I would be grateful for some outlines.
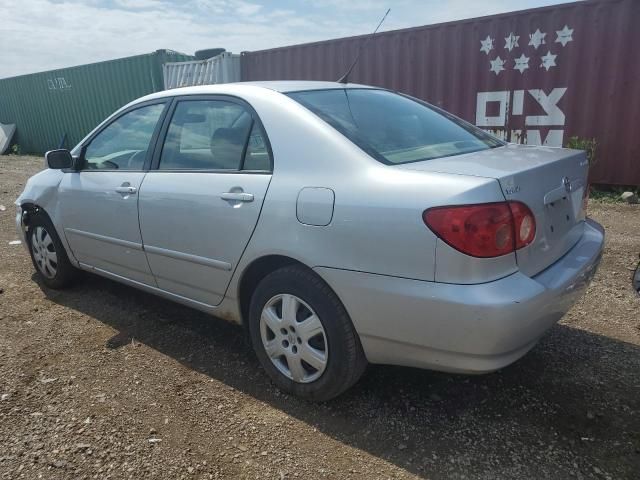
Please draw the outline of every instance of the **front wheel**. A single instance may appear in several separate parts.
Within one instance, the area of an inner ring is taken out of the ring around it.
[[[260,282],[251,300],[249,324],[252,345],[263,367],[277,386],[284,391],[309,400],[324,401],[336,397],[358,381],[367,364],[358,336],[344,307],[338,298],[325,282],[309,269],[301,266],[288,266],[271,273]]]
[[[29,249],[33,264],[45,285],[54,289],[61,289],[70,285],[77,275],[77,271],[70,262],[63,246],[52,223],[42,214],[34,213],[31,219],[27,233],[27,238]]]

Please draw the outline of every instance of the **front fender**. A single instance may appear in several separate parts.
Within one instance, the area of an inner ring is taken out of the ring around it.
[[[15,201],[15,205],[19,207],[25,204],[30,203],[40,206],[48,211],[51,216],[52,212],[46,208],[57,202],[58,187],[62,179],[64,174],[61,170],[45,169],[29,178],[22,192]]]
[[[54,226],[67,252],[69,259],[75,263],[75,259],[73,256],[66,239],[60,218],[59,210],[58,191],[59,186],[65,174],[62,170],[45,169],[31,177],[26,183],[23,191],[14,202],[18,210],[16,221],[18,229],[22,230],[21,233],[24,239],[24,226],[22,220],[22,210],[28,205],[44,210]]]

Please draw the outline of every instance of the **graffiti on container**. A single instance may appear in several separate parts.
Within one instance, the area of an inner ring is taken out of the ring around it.
[[[548,94],[543,89],[479,92],[477,93],[476,116],[476,125],[486,129],[507,140],[537,145],[562,146],[564,134],[564,127],[566,120],[565,114],[558,105],[568,88],[553,88]],[[515,129],[509,130],[505,128],[513,117],[524,117],[524,129]],[[529,127],[557,127],[549,129],[543,140],[541,128],[527,128]],[[489,107],[494,107],[495,115],[489,115]],[[541,108],[544,115],[532,114]],[[529,99],[527,111],[525,113],[525,98]]]
[[[498,55],[493,59],[489,59],[489,71],[493,72],[497,76],[508,68],[512,68],[519,71],[522,74],[531,67],[529,63],[531,58],[522,53],[519,57],[511,59],[513,63],[512,65],[509,58],[503,59]],[[529,34],[529,43],[522,48],[533,47],[536,51],[542,44],[546,45],[546,32],[541,32],[538,27],[535,32]],[[574,30],[565,25],[562,30],[556,30],[556,39],[554,43],[559,43],[564,48],[568,43],[573,41],[573,34]],[[550,49],[547,49],[547,54],[539,56],[540,60],[539,68],[544,68],[547,72],[553,67],[557,66],[556,60],[559,54],[552,53]],[[508,36],[504,37],[505,42],[504,49],[508,51],[505,55],[510,55],[513,50],[520,48],[519,40],[521,36],[510,32]],[[481,45],[480,50],[488,56],[492,50],[496,48],[495,43],[495,39],[488,35],[485,39],[480,40]]]
[[[51,79],[47,79],[47,83],[49,91],[50,90],[58,90],[69,89],[71,88],[71,84],[67,82],[67,80],[63,77],[56,77]]]
[[[530,67],[529,63],[531,58],[522,53],[520,57],[513,59],[513,69],[518,71],[523,75]],[[494,59],[489,61],[490,66],[489,71],[493,72],[498,76],[502,71],[506,70],[505,65],[509,66],[508,59],[502,59],[499,55]],[[549,49],[546,54],[540,57],[541,62],[539,67],[544,69],[548,72],[550,68],[557,66],[556,59],[559,56],[556,54],[552,54]]]
[[[565,86],[547,91],[540,89],[520,89],[477,92],[476,115],[476,125],[489,131],[505,140],[538,145],[562,146],[564,137],[565,115],[558,104],[568,90]],[[554,67],[558,67],[559,50],[563,49],[573,38],[574,29],[566,25],[561,29],[555,31],[556,36],[555,41],[548,45],[547,40],[548,33],[536,28],[535,32],[528,34],[529,40],[525,45],[526,37],[513,32],[503,37],[505,42],[503,49],[490,34],[480,41],[480,51],[489,56],[489,71],[498,76],[505,70],[512,69],[525,76],[527,72],[534,68],[543,73],[549,73]],[[500,50],[500,53],[493,58],[492,50]]]

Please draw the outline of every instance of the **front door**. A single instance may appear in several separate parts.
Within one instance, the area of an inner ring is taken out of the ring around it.
[[[142,106],[124,113],[99,132],[85,147],[83,166],[79,172],[65,173],[59,188],[60,210],[65,234],[74,257],[82,263],[125,278],[155,286],[143,249],[138,218],[138,196],[140,187],[145,176],[145,167],[150,159],[152,141],[164,108],[164,102]]]
[[[155,160],[158,168],[150,170],[144,180],[139,193],[141,231],[149,263],[159,288],[207,305],[216,305],[221,302],[234,270],[255,228],[271,176],[271,163],[264,132],[256,116],[248,106],[238,101],[228,100],[183,99],[177,102],[169,124],[161,153]]]

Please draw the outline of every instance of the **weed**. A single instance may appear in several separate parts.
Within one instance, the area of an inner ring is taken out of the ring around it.
[[[586,151],[588,162],[589,160],[589,166],[593,167],[597,160],[596,155],[597,146],[597,142],[595,138],[590,139],[574,136],[569,138],[565,145],[566,149],[567,148],[582,150]]]

